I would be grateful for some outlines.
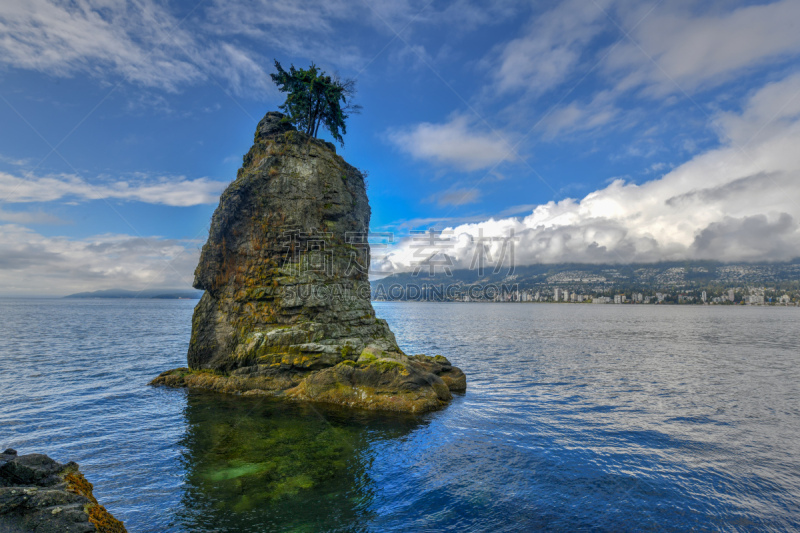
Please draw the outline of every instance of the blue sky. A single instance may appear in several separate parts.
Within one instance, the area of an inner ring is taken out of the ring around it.
[[[314,1],[277,2],[269,0],[179,2],[96,0],[5,0],[0,11],[0,295],[59,294],[98,288],[188,287],[220,191],[234,178],[259,119],[283,100],[269,79],[273,60],[305,67],[312,61],[325,70],[356,79],[362,114],[350,118],[343,157],[368,173],[373,230],[394,232],[395,246],[374,258],[375,270],[386,273],[409,268],[415,253],[407,232],[434,226],[453,235],[455,264],[467,267],[479,234],[514,235],[519,263],[572,261],[621,262],[673,259],[780,260],[800,255],[800,178],[800,2],[652,2],[597,0],[564,2]]]

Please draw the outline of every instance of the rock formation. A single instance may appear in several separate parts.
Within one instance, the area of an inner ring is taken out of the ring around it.
[[[45,455],[33,454],[18,456],[16,450],[8,449],[0,455],[0,531],[12,533],[86,533],[90,532],[113,533],[126,533],[124,525],[113,517],[93,496],[91,483],[86,480],[74,462],[63,465]]]
[[[422,412],[438,408],[451,399],[451,390],[465,390],[466,376],[442,356],[404,355],[385,321],[377,318],[370,303],[368,230],[370,213],[363,174],[338,156],[333,145],[307,136],[281,120],[283,115],[271,111],[259,122],[253,143],[235,180],[222,195],[195,273],[194,287],[206,291],[194,312],[187,368],[164,372],[151,383],[158,385],[182,386],[245,394],[264,394],[383,410]]]

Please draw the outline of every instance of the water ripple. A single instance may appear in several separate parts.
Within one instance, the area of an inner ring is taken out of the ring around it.
[[[389,416],[147,387],[147,382],[161,370],[184,365],[194,302],[146,300],[0,300],[0,447],[46,452],[60,461],[77,460],[96,488],[97,497],[134,532],[257,531],[605,531],[784,531],[800,529],[800,383],[798,309],[478,304],[376,304],[377,313],[388,320],[407,353],[443,353],[468,372],[469,389],[444,410],[417,418]]]

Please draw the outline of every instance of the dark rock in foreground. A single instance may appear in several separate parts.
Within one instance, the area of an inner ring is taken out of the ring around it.
[[[83,533],[87,532],[126,533],[124,525],[113,517],[93,496],[92,486],[80,472],[76,463],[72,462],[63,465],[45,455],[33,454],[18,456],[16,451],[9,449],[0,454],[0,533]]]
[[[151,384],[200,388],[232,393],[263,394],[382,410],[422,412],[439,408],[451,399],[451,390],[466,390],[466,376],[444,357],[408,356],[401,351],[386,322],[376,317],[370,301],[368,232],[370,213],[363,174],[336,154],[332,145],[301,133],[282,121],[280,113],[268,113],[258,126],[253,144],[236,179],[221,196],[195,275],[194,287],[206,291],[195,310],[188,359],[189,367],[161,373]]]

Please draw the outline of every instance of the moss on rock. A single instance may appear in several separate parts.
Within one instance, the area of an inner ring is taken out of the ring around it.
[[[293,398],[381,409],[421,411],[442,407],[451,397],[438,389],[452,385],[464,389],[449,363],[410,359],[401,351],[387,323],[377,318],[371,305],[368,274],[369,248],[364,239],[368,232],[370,213],[363,174],[338,155],[332,145],[298,132],[282,120],[283,114],[270,112],[259,122],[254,140],[233,183],[222,193],[195,275],[194,287],[205,290],[193,316],[187,368],[161,374],[152,384],[198,388],[232,393],[275,394]]]

